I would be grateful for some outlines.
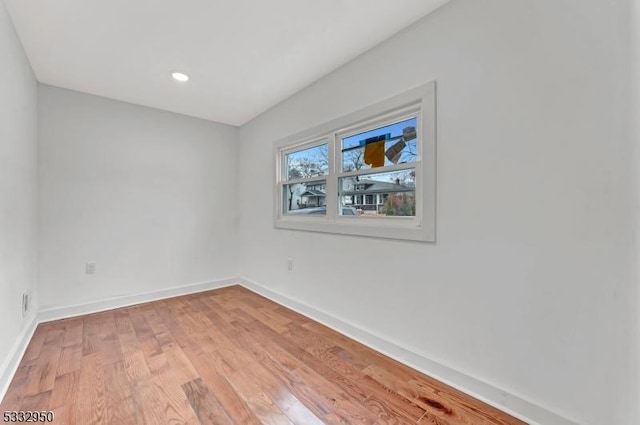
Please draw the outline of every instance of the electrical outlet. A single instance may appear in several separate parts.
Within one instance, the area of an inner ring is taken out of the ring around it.
[[[293,267],[293,260],[290,258],[288,258],[287,261],[287,269],[290,271],[292,271]]]
[[[96,272],[96,263],[94,262],[87,262],[86,265],[85,270],[86,274],[95,274]]]
[[[30,293],[26,292],[22,294],[22,315],[24,318],[27,314],[29,310],[30,306],[30,299],[29,294]]]

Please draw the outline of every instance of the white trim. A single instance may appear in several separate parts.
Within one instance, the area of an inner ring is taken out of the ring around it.
[[[16,372],[25,353],[29,343],[32,338],[38,323],[36,314],[30,314],[28,325],[24,326],[17,339],[0,368],[0,401],[2,401]]]
[[[532,425],[578,425],[578,423],[564,417],[529,401],[500,389],[486,382],[429,358],[425,355],[417,353],[357,325],[336,317],[305,303],[269,289],[264,286],[244,278],[239,278],[240,284],[244,287],[288,308],[306,316],[331,328],[363,344],[400,362],[501,410]]]
[[[143,293],[118,297],[114,297],[106,300],[68,306],[42,309],[37,314],[38,323],[42,323],[67,318],[125,307],[148,302],[217,289],[238,284],[238,278],[227,278],[219,280],[203,282],[169,288]]]

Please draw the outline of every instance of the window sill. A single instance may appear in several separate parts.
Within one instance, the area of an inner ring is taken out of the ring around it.
[[[329,222],[325,217],[316,219],[307,217],[299,219],[288,217],[275,220],[274,224],[274,228],[346,235],[401,240],[425,242],[435,242],[435,229],[421,226],[414,223],[378,223],[374,226],[361,223],[348,223],[346,219],[335,222]]]

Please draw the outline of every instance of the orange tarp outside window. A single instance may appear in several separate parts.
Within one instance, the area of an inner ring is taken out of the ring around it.
[[[371,143],[371,141],[365,145],[364,158],[364,162],[372,167],[372,168],[384,166],[385,158],[385,140],[380,141]]]

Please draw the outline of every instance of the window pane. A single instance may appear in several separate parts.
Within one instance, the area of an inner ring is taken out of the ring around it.
[[[417,119],[413,118],[361,133],[342,139],[342,172],[386,166],[394,164],[415,162],[417,158],[417,141],[416,137]]]
[[[326,175],[328,172],[328,144],[325,144],[286,154],[285,161],[287,173],[286,180]]]
[[[287,184],[283,185],[283,199],[284,201],[283,210],[285,214],[298,215],[326,215],[326,179],[317,181],[295,184]]]
[[[352,215],[344,212],[344,208],[354,209],[359,217],[415,216],[415,182],[415,168],[393,172],[381,173],[339,178],[339,210],[341,215]]]

